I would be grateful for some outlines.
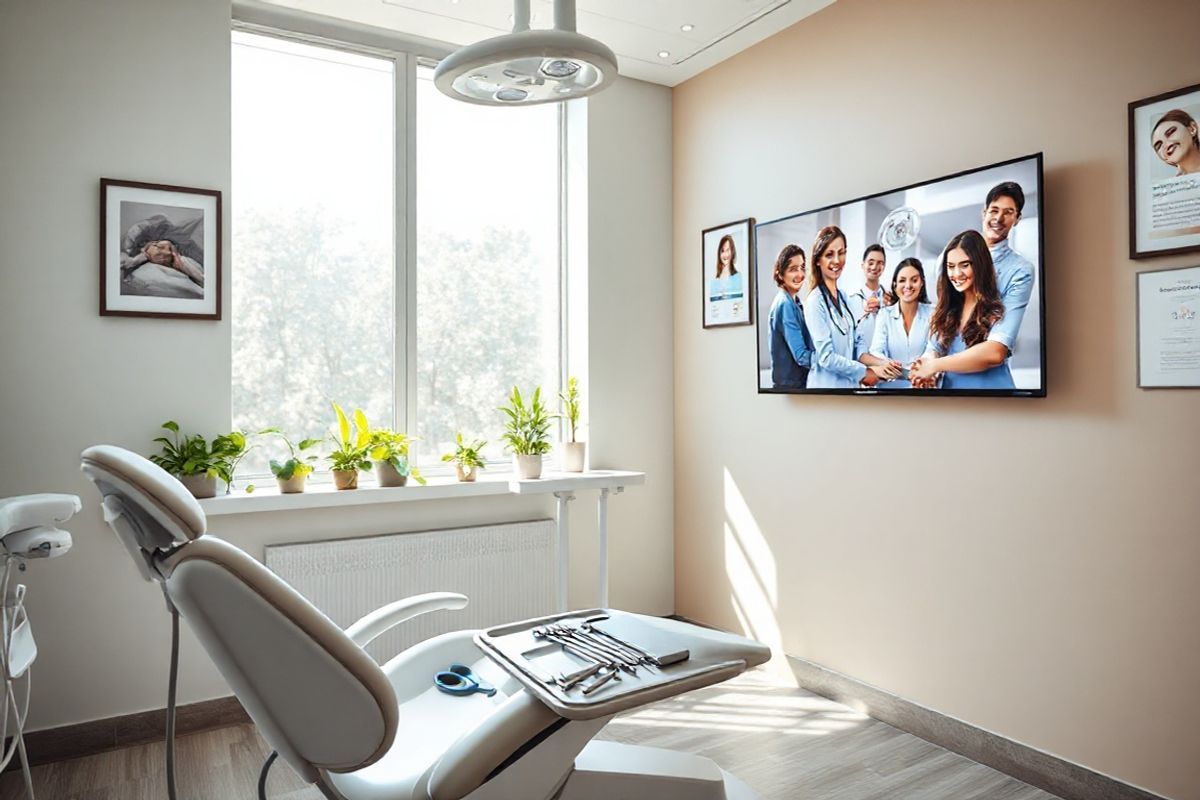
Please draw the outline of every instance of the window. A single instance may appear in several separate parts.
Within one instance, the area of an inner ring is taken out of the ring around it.
[[[512,385],[539,386],[552,399],[560,381],[560,123],[558,106],[500,110],[463,104],[442,96],[432,84],[432,70],[404,54],[360,53],[235,30],[233,37],[233,278],[233,427],[246,430],[280,426],[293,441],[330,431],[334,400],[348,409],[362,407],[374,426],[390,426],[421,437],[415,457],[428,468],[451,445],[456,431],[493,440],[487,454],[499,459],[500,406]],[[275,449],[258,448],[243,463],[243,472],[261,475]],[[415,170],[402,156],[416,151]]]
[[[498,459],[501,453],[495,434],[502,422],[496,410],[515,383],[524,393],[537,384],[553,397],[559,382],[559,106],[549,105],[513,109],[475,106],[446,97],[432,84],[432,69],[422,67],[417,74],[417,429],[422,457],[435,458],[450,447],[456,433],[493,440],[489,455]]]

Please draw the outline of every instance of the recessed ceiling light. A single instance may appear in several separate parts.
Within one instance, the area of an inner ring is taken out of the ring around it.
[[[658,52],[658,58],[666,59],[670,57],[669,51],[662,50]]]
[[[686,33],[693,31],[695,26],[689,23],[681,25],[681,31]],[[453,0],[456,2],[458,0]]]

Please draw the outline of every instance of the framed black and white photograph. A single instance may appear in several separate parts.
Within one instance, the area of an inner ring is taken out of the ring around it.
[[[1129,103],[1130,258],[1136,259],[1160,255],[1200,251],[1200,84]]]
[[[101,182],[100,315],[139,316],[219,320],[221,309],[221,195],[219,191],[103,178]]]
[[[1137,275],[1138,333],[1138,387],[1143,388],[1200,388],[1200,266],[1187,268],[1141,272]]]
[[[753,251],[753,231],[755,220],[751,218],[706,229],[702,233],[702,256],[703,328],[710,328],[752,324],[751,305],[754,256]]]

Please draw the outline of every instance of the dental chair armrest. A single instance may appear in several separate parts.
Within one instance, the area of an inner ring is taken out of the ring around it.
[[[363,647],[394,626],[419,615],[439,610],[455,610],[464,608],[468,603],[468,599],[465,595],[449,592],[434,592],[414,596],[391,603],[367,614],[344,630],[347,636],[359,646]]]

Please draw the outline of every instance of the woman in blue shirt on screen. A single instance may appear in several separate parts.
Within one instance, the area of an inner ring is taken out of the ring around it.
[[[879,311],[870,347],[867,353],[860,356],[860,361],[869,366],[884,366],[891,378],[877,383],[877,389],[911,389],[912,385],[906,376],[912,365],[926,350],[933,307],[928,301],[926,285],[922,263],[917,258],[908,258],[901,261],[892,277],[891,294],[898,302]]]
[[[802,248],[792,243],[782,247],[774,265],[773,278],[780,288],[768,312],[769,336],[769,348],[773,389],[805,389],[813,349],[804,321],[803,311],[799,302],[799,294],[806,278],[805,254]]]
[[[975,230],[967,230],[954,237],[944,249],[938,280],[938,298],[930,323],[930,334],[926,353],[914,364],[909,376],[915,385],[930,385],[938,373],[944,373],[942,389],[1003,390],[1016,388],[1008,364],[1008,349],[1003,343],[988,340],[989,331],[1004,317],[1005,310],[997,284],[996,274],[991,256],[983,236]]]
[[[847,305],[846,295],[838,288],[838,281],[845,267],[846,253],[846,237],[838,226],[826,226],[819,231],[812,250],[812,263],[808,281],[809,293],[803,304],[804,316],[814,348],[807,384],[807,389],[853,389],[863,385],[874,386],[879,379],[881,368],[867,366],[857,361],[857,355],[867,348],[857,332],[853,314]]]

